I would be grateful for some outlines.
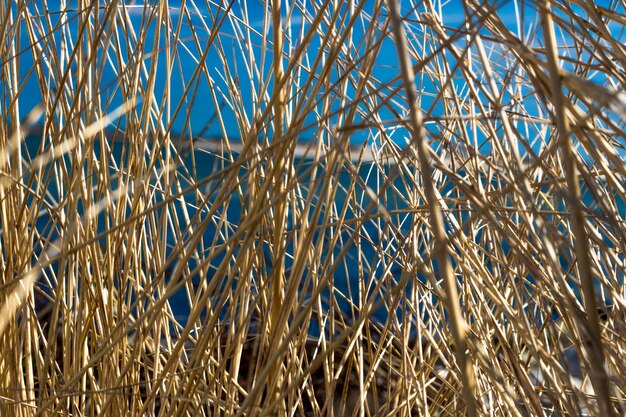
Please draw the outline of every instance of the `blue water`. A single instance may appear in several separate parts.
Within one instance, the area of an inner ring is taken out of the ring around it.
[[[172,133],[179,135],[221,136],[225,134],[237,138],[242,136],[234,112],[226,105],[231,98],[222,61],[215,45],[209,49],[206,62],[212,86],[204,75],[193,78],[194,69],[211,35],[204,27],[204,21],[211,22],[221,15],[220,2],[200,5],[196,11],[188,4],[189,14],[184,16],[180,14],[181,0],[168,0],[172,26],[180,24],[179,43],[171,48],[175,55],[174,69],[169,72],[165,67],[166,54],[163,45],[152,45],[152,39],[159,28],[155,23],[146,24],[144,13],[155,13],[154,5],[144,9],[143,4],[156,4],[152,2],[127,2],[127,11],[135,32],[144,27],[148,41],[144,46],[129,38],[128,45],[154,57],[144,60],[147,67],[156,59],[158,63],[155,97],[161,98],[168,80],[172,87],[170,94],[173,111],[178,103],[182,104],[179,114],[166,121]],[[260,79],[246,79],[247,73],[244,69],[251,58],[234,39],[241,26],[235,21],[226,20],[220,31],[220,39],[226,51],[233,51],[226,59],[228,68],[238,68],[237,93],[241,95],[248,119],[252,119],[253,91],[266,76],[271,64],[271,52],[267,55],[265,72]],[[43,92],[32,71],[34,61],[33,48],[25,34],[21,38],[19,72],[23,92],[19,102],[20,114],[25,115],[41,102],[42,96],[61,87],[50,83]],[[108,45],[108,58],[102,49],[98,50],[98,65],[102,65],[100,98],[110,111],[121,105],[124,97],[117,80],[119,69],[115,56],[118,52],[126,64],[132,59],[124,48],[112,54],[112,45]],[[27,6],[33,16],[45,9],[55,32],[38,34],[40,46],[53,39],[58,45],[67,31],[77,37],[79,10],[70,8],[66,13],[61,13],[59,3],[51,2],[44,9],[40,1],[34,0]],[[389,38],[383,40],[383,47],[371,75],[383,85],[400,75],[394,42]],[[262,1],[246,2],[234,1],[230,12],[241,19],[245,14],[253,30],[262,31],[265,5]],[[516,20],[516,13],[519,9],[517,1],[500,1],[493,4],[506,26],[531,28],[536,15],[531,8],[525,7],[527,22]],[[437,3],[444,24],[451,28],[464,27],[465,17],[459,0]],[[340,54],[338,59],[347,62],[353,61],[366,53],[362,42],[363,22],[354,27],[355,50],[348,55]],[[420,105],[432,115],[440,114],[442,104],[428,94],[421,97]],[[417,90],[437,92],[441,87],[435,79],[417,76],[416,83]],[[297,9],[291,10],[292,18],[291,33],[296,34],[308,21]],[[312,58],[320,51],[319,39],[313,37],[307,52]],[[355,144],[368,140],[369,132],[356,131],[350,138]],[[256,46],[254,59],[260,63],[260,37],[254,35],[249,41]],[[218,123],[211,123],[218,107],[222,112],[225,132]],[[379,116],[384,120],[394,119],[395,114],[382,107]],[[366,1],[363,11],[367,14],[372,12],[373,3]],[[292,45],[287,38],[287,54],[298,46],[296,40]],[[200,49],[196,46],[193,34],[199,37]],[[217,94],[217,100],[212,99],[211,90]],[[27,27],[22,23],[20,28],[25,32]],[[333,72],[336,81],[341,74]],[[303,139],[310,139],[304,130]],[[102,17],[103,12],[91,12]],[[355,124],[361,121],[358,114]],[[37,23],[43,19],[33,18]],[[399,82],[390,87],[400,86]]]
[[[210,73],[215,83],[213,87],[221,92],[216,101],[211,98],[209,84],[205,78],[191,79],[200,51],[194,49],[191,55],[181,47],[176,49],[179,58],[173,72],[167,72],[162,64],[157,74],[156,96],[160,97],[168,77],[173,86],[172,103],[183,102],[181,114],[168,122],[172,133],[187,137],[192,135],[219,136],[226,134],[235,139],[241,136],[236,117],[222,102],[229,99],[228,85],[220,80],[224,73],[217,51],[211,50],[207,58]],[[354,266],[361,260],[375,261],[378,257],[376,250],[386,238],[373,224],[365,224],[361,234],[372,240],[362,239],[360,251],[354,244],[346,254],[349,266],[341,265],[334,272],[335,288],[343,293],[355,301],[358,297],[354,289],[357,282]],[[19,103],[21,114],[25,115],[41,101],[42,94],[38,83],[30,72],[34,61],[30,45],[23,44],[20,68],[23,91]],[[515,1],[497,1],[499,13],[506,25],[516,30],[521,38],[527,35],[525,30],[537,27],[536,14],[530,11],[526,23],[518,22],[515,17],[519,7],[526,7]],[[116,81],[117,68],[115,62],[103,61],[104,77],[102,83],[101,98],[110,111],[120,105],[122,95]],[[398,75],[398,66],[393,43],[387,40],[374,74],[383,84]],[[234,53],[227,65],[242,68],[247,57],[238,51],[236,43],[228,38],[234,34],[234,29],[227,23],[222,29],[226,49],[232,49]],[[219,168],[217,157],[197,152],[197,179],[205,178]],[[465,18],[454,1],[442,8],[445,23],[452,28],[462,26]],[[229,220],[236,228],[243,214],[241,200],[236,195],[231,199],[227,214]],[[45,213],[36,220],[36,228],[53,240],[59,235],[52,225],[50,215]],[[406,236],[410,229],[410,216],[406,214],[393,215],[391,222],[401,235]],[[246,2],[251,22],[261,23],[263,14],[262,2]],[[440,112],[441,102],[425,95],[420,105],[435,117]],[[377,191],[381,176],[369,174],[369,166],[364,166],[359,173],[369,187]],[[177,313],[184,317],[188,307],[185,293],[181,291],[172,301]],[[251,81],[241,79],[238,86],[244,103],[252,103]],[[416,82],[419,90],[436,91],[440,89],[435,80],[419,76]],[[328,254],[322,256],[339,255],[343,245],[350,240],[352,233],[346,229],[341,236],[343,243],[327,248]],[[407,208],[406,202],[400,199],[393,201],[390,191],[386,197],[386,210],[402,210]],[[371,140],[370,132],[356,132],[351,138],[354,144]],[[182,27],[181,38],[186,46],[193,46],[188,23]],[[593,213],[603,216],[590,194],[585,194],[585,203]],[[219,231],[210,223],[204,232],[205,242],[211,242]],[[394,181],[397,196],[405,196],[409,193],[400,177]],[[202,36],[201,21],[209,11],[200,9],[203,16],[191,16],[191,21]],[[478,135],[480,151],[490,153],[489,137]],[[381,276],[382,267],[374,265],[365,271],[364,276]],[[222,109],[225,131],[215,122],[214,115],[218,107]],[[183,94],[186,86],[190,84],[197,89],[195,100]],[[133,24],[139,25],[141,21],[141,8],[132,10]],[[29,149],[33,154],[41,137],[28,138]],[[67,28],[75,34],[77,27],[74,14],[68,19]],[[357,199],[363,201],[363,207],[370,205],[369,197],[361,191],[357,191]],[[392,274],[399,279],[402,273],[402,265],[398,263],[391,267]],[[345,171],[340,174],[339,182],[348,188],[350,175]],[[48,190],[50,200],[57,200],[63,195],[53,187]],[[168,230],[168,243],[173,246],[179,238],[173,230]],[[442,194],[451,196],[452,184],[443,182]],[[626,217],[625,201],[617,201],[621,218]],[[385,307],[374,314],[382,321],[389,313]],[[389,111],[382,110],[381,119],[390,120],[396,116]],[[345,203],[346,196],[340,193],[335,199],[340,208]],[[426,278],[420,275],[404,289],[409,294],[412,285]],[[215,258],[209,269],[213,270],[223,259],[223,254]],[[173,17],[180,2],[169,1]],[[237,2],[233,11],[241,16],[243,3]],[[302,132],[302,140],[309,140],[313,128]],[[164,62],[164,52],[157,52],[152,58]],[[220,187],[219,181],[206,185],[205,190]],[[571,262],[570,255],[561,257],[564,267]],[[101,218],[98,232],[105,233],[105,221]],[[268,268],[271,267],[269,249],[265,244]],[[197,200],[188,194],[185,202],[196,204]],[[506,253],[510,248],[510,242],[503,241],[502,245]],[[404,135],[400,131],[396,136],[399,143],[403,142]],[[385,298],[384,292],[371,295],[377,299]],[[61,31],[46,35],[60,39]],[[208,41],[209,35],[207,31],[199,41]],[[156,29],[153,25],[148,27],[148,33],[153,34]],[[349,213],[347,220],[355,218],[359,213]],[[423,245],[419,251],[426,254],[429,248]],[[52,20],[55,24],[60,15],[52,14]],[[201,214],[206,216],[206,207],[200,207]],[[50,85],[45,87],[51,91],[59,86]],[[292,219],[289,229],[297,228]],[[306,176],[300,173],[302,182],[306,182]],[[396,245],[393,250],[407,250]],[[150,52],[151,45],[146,45],[146,52]],[[192,260],[189,267],[194,268],[196,264]],[[349,303],[344,301],[342,307],[347,308]],[[185,124],[186,115],[189,115],[189,123]],[[131,59],[122,52],[124,59]],[[22,36],[22,42],[26,42],[26,36]],[[78,206],[79,214],[84,207]],[[306,122],[315,122],[314,117]],[[346,61],[351,57],[342,56]],[[293,251],[292,244],[287,250]],[[459,91],[465,87],[458,85]],[[286,267],[291,267],[288,259]],[[531,282],[533,277],[525,277]],[[177,215],[181,214],[179,205]],[[314,223],[321,220],[311,219]]]
[[[374,282],[384,275],[384,268],[377,262],[384,258],[389,264],[389,259],[398,251],[408,251],[409,248],[400,247],[397,241],[387,248],[391,234],[387,228],[383,234],[375,223],[366,223],[360,231],[360,247],[352,242],[350,248],[345,254],[345,262],[341,261],[332,274],[334,290],[327,289],[321,294],[325,300],[333,298],[343,311],[350,311],[350,301],[359,306],[358,284],[362,278],[368,287],[366,294],[368,299],[382,302],[381,306],[373,315],[374,320],[383,322],[391,312],[401,321],[402,305],[396,310],[390,310],[389,292],[402,276],[404,260],[392,264],[390,270],[392,277],[381,290],[374,291]],[[403,198],[411,193],[404,181],[412,187],[410,180],[406,175],[393,181],[394,191],[388,190],[380,200],[387,210],[395,212],[388,220],[381,222],[382,226],[395,228],[400,236],[408,236],[411,228],[411,215],[402,212],[410,207]],[[196,152],[197,178],[202,180],[224,169],[224,163],[214,155],[202,152]],[[322,243],[325,252],[319,254],[319,259],[328,260],[330,256],[339,257],[343,247],[357,237],[351,227],[345,227],[340,231],[341,238],[332,248],[327,236]],[[231,226],[231,235],[245,218],[242,202],[237,194],[232,194],[226,214]],[[179,321],[184,322],[190,310],[186,292],[183,288],[169,301]],[[372,190],[378,190],[382,181],[379,169],[368,163],[360,168],[359,175]],[[52,241],[58,237],[55,221],[47,212],[37,219],[35,226],[40,233]],[[211,197],[206,205],[198,207],[199,200],[190,192],[185,198],[190,217],[198,213],[204,220],[216,197]],[[347,222],[365,214],[363,210],[370,205],[371,200],[363,191],[362,187],[358,186],[355,193],[356,200],[361,202],[362,211],[350,209],[346,217]],[[225,243],[214,223],[209,222],[203,233],[204,251],[213,241],[217,245]],[[167,232],[168,257],[177,242],[190,239],[188,232],[179,237],[171,227]],[[202,197],[223,188],[223,175],[218,175],[215,180],[202,187]],[[206,279],[210,281],[226,254],[223,250],[213,259],[206,272]],[[410,279],[402,291],[408,296],[415,285],[426,283],[426,274],[419,273]],[[583,186],[584,202],[591,212],[603,216],[591,196]],[[444,197],[452,198],[456,192],[452,183],[444,180],[440,189]],[[256,242],[262,246],[265,258],[266,273],[271,270],[271,253],[268,243]],[[568,271],[574,255],[563,251],[558,255],[564,269]],[[63,194],[51,183],[46,199],[51,202],[62,198]],[[306,170],[310,164],[304,164],[297,173],[300,184],[306,185],[309,179]],[[347,190],[350,186],[350,174],[345,170],[339,174],[339,183]],[[339,191],[334,200],[339,212],[347,202],[345,193]],[[26,141],[32,154],[39,145],[41,136],[31,136]],[[107,221],[101,213],[98,219],[98,233],[105,234]],[[425,240],[418,249],[423,258],[428,258],[431,249]],[[529,294],[535,292],[531,287],[534,281],[531,274],[523,278]],[[287,226],[288,236],[300,226],[291,218]],[[114,152],[119,160],[123,159],[120,142],[114,142]],[[618,209],[622,218],[626,218],[626,204],[619,199]],[[504,239],[500,244],[506,255],[511,249],[511,243]],[[176,202],[176,217],[182,221],[182,206]],[[369,261],[370,266],[364,265],[364,270],[359,274],[356,265]],[[294,254],[293,242],[288,240],[287,254]],[[166,282],[176,264],[176,258],[166,273]],[[458,221],[466,221],[470,213],[460,213]],[[312,244],[317,244],[322,237],[320,233],[315,233]],[[293,265],[290,256],[285,256],[286,269]],[[193,258],[188,265],[191,271],[198,265]],[[320,224],[323,220],[309,217],[311,224]],[[195,275],[193,279],[194,285],[200,285],[200,275]],[[241,179],[246,175],[246,169],[242,168],[238,171]],[[224,277],[216,277],[225,291]],[[78,214],[82,217],[85,211],[79,203]],[[477,244],[482,238],[480,230],[475,237]],[[448,222],[447,227],[451,234],[455,231]],[[393,167],[386,166],[385,171],[389,174]],[[308,190],[314,193],[320,198],[319,190]],[[491,272],[493,268],[488,262],[485,266]],[[301,292],[308,293],[311,288],[302,288]],[[557,210],[567,209],[564,202]],[[188,166],[192,163],[188,157],[184,162]],[[156,212],[157,217],[164,214],[161,209]],[[241,185],[244,190],[248,186],[245,182]],[[224,213],[223,206],[216,214]],[[35,254],[39,254],[41,249],[36,247]],[[383,255],[379,252],[381,247],[385,248]],[[435,262],[433,266],[436,275],[437,267]],[[623,273],[618,279],[623,282]],[[610,248],[612,243],[606,238]],[[112,187],[117,186],[114,179]],[[545,220],[550,221],[549,214]]]

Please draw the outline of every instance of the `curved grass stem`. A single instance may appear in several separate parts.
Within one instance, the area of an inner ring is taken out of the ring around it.
[[[567,203],[570,208],[572,225],[574,234],[577,263],[577,268],[581,284],[584,304],[587,320],[581,323],[581,333],[590,335],[588,344],[586,349],[591,367],[590,377],[593,385],[601,415],[606,416],[616,415],[611,405],[609,380],[605,367],[599,312],[597,304],[590,256],[589,240],[585,227],[585,220],[581,206],[581,196],[579,182],[579,176],[576,164],[577,159],[570,136],[571,132],[569,119],[566,113],[565,99],[563,95],[558,51],[555,38],[550,1],[544,0],[541,5],[543,30],[547,51],[548,66],[551,83],[551,96],[554,107],[558,135],[557,139],[563,154],[567,187]]]
[[[445,287],[446,303],[450,315],[449,322],[456,347],[456,357],[461,374],[464,396],[467,407],[467,416],[474,417],[478,415],[476,400],[476,383],[472,363],[468,356],[467,326],[461,311],[456,279],[451,268],[443,215],[436,193],[432,177],[433,173],[429,150],[422,119],[421,111],[417,106],[417,98],[414,91],[414,79],[413,68],[407,50],[407,41],[402,25],[402,19],[399,3],[394,0],[388,0],[390,14],[408,105],[408,118],[412,139],[412,144],[415,145],[430,215],[431,226],[435,239],[434,252]]]

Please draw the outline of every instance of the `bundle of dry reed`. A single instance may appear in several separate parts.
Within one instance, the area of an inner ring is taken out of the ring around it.
[[[206,1],[159,2],[15,0],[0,5],[0,416],[535,416],[624,415],[626,411],[625,325],[626,181],[624,6],[622,2],[495,2],[425,0],[400,5],[397,0],[284,2]]]

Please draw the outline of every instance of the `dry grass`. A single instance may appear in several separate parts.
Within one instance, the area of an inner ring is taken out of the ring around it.
[[[535,416],[624,415],[626,411],[625,325],[626,181],[624,3],[613,0],[601,7],[591,2],[407,2],[374,0],[370,2],[267,2],[262,16],[246,2],[125,5],[123,1],[77,1],[57,8],[57,2],[19,0],[0,4],[0,415],[5,416],[383,416]],[[34,87],[42,96],[41,105],[30,111]],[[219,132],[219,139],[202,139],[206,132]]]

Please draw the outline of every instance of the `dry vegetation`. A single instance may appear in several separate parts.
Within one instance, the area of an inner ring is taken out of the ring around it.
[[[188,0],[173,4],[134,5],[114,0],[55,2],[18,0],[0,3],[0,416],[476,416],[616,416],[626,414],[625,314],[626,170],[626,97],[625,4],[621,1],[504,1],[404,2],[400,11],[396,0],[267,2],[265,6],[242,1],[220,3]],[[31,111],[27,103],[40,93],[42,104]],[[201,139],[217,131],[219,139]]]

